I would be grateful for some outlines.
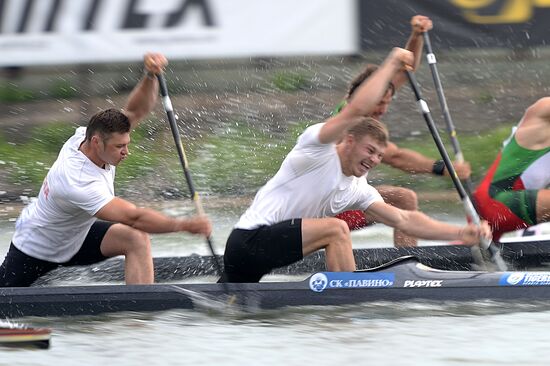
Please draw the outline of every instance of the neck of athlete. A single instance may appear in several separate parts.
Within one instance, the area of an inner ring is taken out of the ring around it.
[[[86,157],[96,165],[101,168],[104,169],[106,164],[105,163],[99,156],[96,151],[91,145],[89,141],[85,140],[80,146],[79,149]]]
[[[336,148],[338,156],[340,161],[342,172],[345,176],[350,176],[352,175],[352,171],[350,166],[349,155],[347,151],[348,150],[346,145],[344,142],[340,142],[340,143],[336,145]]]

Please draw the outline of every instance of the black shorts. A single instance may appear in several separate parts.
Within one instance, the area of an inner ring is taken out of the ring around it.
[[[60,266],[65,266],[86,265],[100,262],[108,258],[101,253],[100,246],[102,241],[107,231],[114,222],[96,221],[90,229],[80,249],[69,261],[62,263],[56,263],[43,260],[32,257],[24,253],[18,249],[11,243],[7,254],[0,268],[0,287],[25,287],[29,286],[39,278],[54,269]]]
[[[224,257],[224,274],[220,282],[258,282],[264,274],[269,273],[272,269],[288,265],[303,259],[301,219],[292,219],[269,226],[263,226],[253,230],[233,229],[227,241]]]

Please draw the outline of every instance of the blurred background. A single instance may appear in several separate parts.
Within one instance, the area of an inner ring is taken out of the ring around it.
[[[344,96],[347,83],[368,63],[380,63],[393,46],[404,46],[410,34],[410,18],[416,14],[428,15],[435,25],[430,34],[448,104],[467,160],[474,166],[474,182],[479,182],[503,141],[529,104],[548,93],[550,37],[545,26],[550,18],[550,1],[542,0],[210,0],[2,0],[0,8],[0,202],[23,202],[36,195],[43,179],[64,141],[99,109],[124,106],[125,99],[142,74],[142,55],[148,51],[163,52],[171,62],[165,73],[197,187],[204,196],[250,197],[274,172],[305,126],[324,120]],[[161,104],[132,136],[131,155],[117,170],[117,190],[120,195],[149,202],[184,197],[188,194]],[[395,142],[434,157],[438,155],[410,89],[404,86],[384,119]],[[408,186],[416,190],[424,201],[458,199],[449,181],[428,176],[411,176],[382,166],[370,175],[371,182]],[[428,65],[424,59],[417,76],[444,140],[448,141]]]
[[[129,92],[142,76],[142,55],[148,51],[164,52],[170,62],[166,76],[195,184],[204,198],[205,209],[214,223],[215,252],[222,253],[228,233],[255,193],[273,174],[305,126],[324,120],[344,96],[347,84],[367,63],[380,63],[393,46],[404,46],[410,34],[410,18],[417,13],[431,17],[435,26],[430,35],[445,93],[465,156],[473,166],[473,182],[479,182],[513,125],[519,121],[526,107],[549,92],[550,0],[0,0],[0,252],[6,252],[20,208],[36,195],[63,142],[101,108],[122,108]],[[504,304],[481,300],[472,304],[379,303],[348,309],[312,309],[254,314],[246,316],[176,312],[141,315],[134,313],[92,318],[31,319],[35,324],[55,328],[55,345],[48,354],[32,352],[1,353],[5,364],[52,365],[86,358],[85,364],[105,364],[116,358],[120,364],[250,364],[251,358],[262,364],[341,364],[347,361],[382,365],[403,364],[540,364],[547,352],[547,304]],[[194,213],[161,103],[132,135],[131,156],[117,168],[116,193],[174,216]],[[407,186],[418,192],[421,208],[445,221],[464,222],[463,210],[449,181],[429,175],[414,177],[381,165],[368,176],[371,182]],[[437,151],[410,89],[405,85],[384,117],[393,141],[436,158]],[[153,236],[154,257],[210,253],[202,238],[168,234]],[[416,74],[444,141],[448,140],[429,68],[425,60]],[[353,233],[354,247],[392,246],[392,231],[380,225]],[[472,347],[472,335],[478,336],[483,328],[483,347]],[[82,284],[89,280],[78,275],[70,280]]]

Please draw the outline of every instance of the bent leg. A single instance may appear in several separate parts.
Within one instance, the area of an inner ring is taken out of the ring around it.
[[[351,239],[349,228],[345,222],[336,218],[323,218],[321,219],[302,219],[302,241],[303,255],[305,256],[321,249],[325,249],[326,257],[326,264],[329,271],[356,271],[355,259],[353,255]]]
[[[126,284],[150,284],[154,282],[154,273],[150,239],[148,234],[123,224],[118,223],[113,225],[109,228],[102,241],[100,248],[103,255],[107,257],[111,257],[121,255],[125,255],[125,276]]]
[[[383,185],[375,187],[381,195],[385,202],[395,207],[405,210],[414,211],[418,210],[418,201],[416,193],[409,189],[401,187]],[[417,239],[407,235],[400,230],[394,229],[394,243],[395,247],[406,247],[417,246]],[[375,222],[369,215],[365,213],[366,220],[370,222]]]
[[[220,282],[258,282],[266,274],[277,268],[291,264],[303,259],[302,230],[302,219],[295,218],[269,225],[263,225],[257,228],[248,230],[235,228],[230,234],[226,243],[224,255],[224,273]]]
[[[33,284],[36,280],[50,271],[58,267],[58,264],[45,261],[31,257],[22,252],[11,243],[3,263],[0,266],[0,287],[27,287]]]

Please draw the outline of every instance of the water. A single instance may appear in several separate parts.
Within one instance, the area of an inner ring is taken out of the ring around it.
[[[53,328],[50,350],[0,348],[0,365],[101,365],[115,363],[120,366],[141,364],[154,365],[303,365],[307,363],[319,365],[334,365],[348,363],[380,365],[515,365],[520,364],[543,365],[550,354],[547,345],[547,323],[550,318],[550,303],[522,304],[504,304],[487,301],[468,303],[378,303],[339,307],[309,307],[242,314],[234,311],[218,313],[180,310],[147,314],[139,313],[125,313],[86,317],[16,319],[21,322]],[[225,238],[247,202],[215,200],[205,201],[205,208],[213,220],[216,252],[222,253]],[[209,254],[203,239],[191,235],[153,235],[153,251],[155,256],[184,255],[192,253]],[[380,225],[354,234],[355,247],[391,245],[392,231]],[[0,207],[0,252],[4,253],[8,246],[18,208]],[[186,215],[193,211],[192,204],[187,202],[156,203],[158,209],[173,215]],[[446,221],[459,223],[464,221],[458,210],[451,214],[436,214]]]
[[[178,311],[150,314],[125,313],[101,317],[38,319],[34,323],[54,328],[50,350],[28,350],[0,349],[0,365],[99,365],[103,364],[132,365],[302,365],[306,363],[320,365],[339,365],[347,363],[378,365],[516,365],[520,364],[543,365],[550,354],[547,345],[547,324],[550,314],[550,304],[502,306],[488,301],[474,304],[436,304],[414,303],[402,305],[383,303],[362,306],[331,308],[305,308],[297,310],[283,310],[240,317],[212,316],[195,312]]]

